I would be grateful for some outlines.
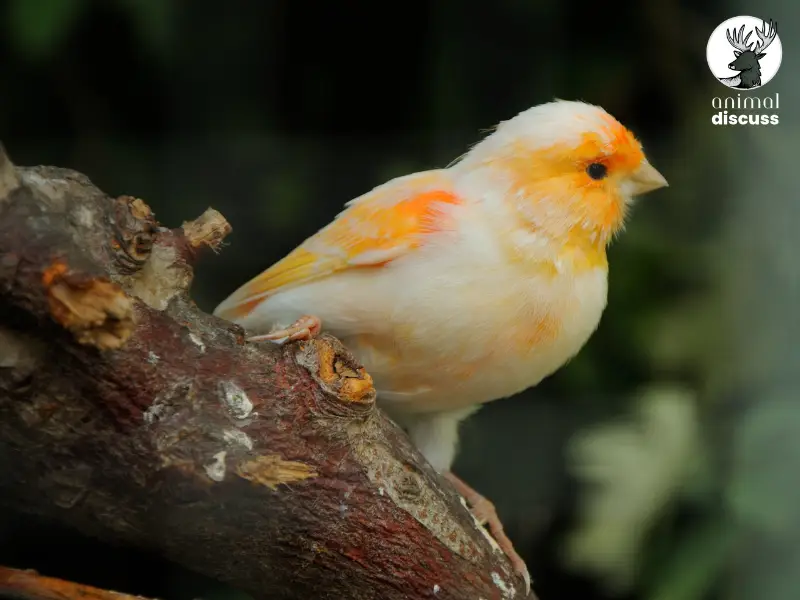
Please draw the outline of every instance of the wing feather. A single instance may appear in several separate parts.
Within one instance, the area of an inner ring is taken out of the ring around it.
[[[215,309],[216,316],[233,320],[244,317],[265,299],[279,291],[311,282],[331,275],[342,270],[356,268],[380,268],[418,247],[423,241],[426,234],[446,228],[446,205],[460,204],[461,200],[455,195],[445,170],[435,170],[394,179],[349,202],[344,210],[327,226],[306,240],[284,258],[238,289]]]

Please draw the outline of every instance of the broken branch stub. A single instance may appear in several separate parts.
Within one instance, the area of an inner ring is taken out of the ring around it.
[[[283,346],[244,343],[244,330],[200,311],[187,296],[198,248],[218,249],[231,226],[214,210],[176,229],[162,228],[145,202],[127,195],[111,200],[79,173],[50,167],[14,168],[0,190],[0,376],[0,459],[8,467],[0,481],[0,506],[52,517],[87,534],[160,552],[167,558],[241,588],[257,598],[383,599],[416,598],[522,598],[524,585],[449,487],[409,443],[406,436],[376,408],[372,379],[336,339],[330,336]]]
[[[19,187],[19,181],[13,164],[10,160],[5,150],[4,146],[0,142],[0,199],[8,197],[13,191]]]

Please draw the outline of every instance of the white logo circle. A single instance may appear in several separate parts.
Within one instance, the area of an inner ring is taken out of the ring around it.
[[[724,21],[714,30],[709,39],[707,47],[707,61],[712,74],[725,85],[731,88],[742,90],[752,90],[763,86],[775,76],[780,66],[782,57],[782,47],[777,28],[777,23],[771,20],[748,16],[737,16]]]

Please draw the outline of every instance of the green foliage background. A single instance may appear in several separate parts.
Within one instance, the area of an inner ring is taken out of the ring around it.
[[[670,179],[670,189],[642,198],[624,235],[612,246],[609,306],[597,333],[576,359],[533,391],[488,406],[466,425],[458,471],[494,501],[529,565],[540,597],[663,600],[789,600],[800,595],[800,487],[795,482],[800,461],[800,414],[798,410],[798,213],[791,159],[797,142],[797,53],[791,40],[800,7],[776,0],[740,7],[730,0],[627,2],[495,0],[363,4],[141,0],[6,0],[0,3],[0,135],[17,164],[53,164],[83,171],[108,193],[143,196],[169,226],[197,215],[210,204],[226,215],[235,227],[227,248],[199,269],[193,295],[209,310],[233,288],[277,259],[335,215],[344,202],[393,176],[446,164],[496,122],[553,97],[583,99],[603,106],[639,134],[652,161]],[[173,598],[238,595],[148,556],[110,551],[46,524],[8,516],[0,525],[0,561],[135,593]],[[707,38],[721,20],[754,11],[779,21],[784,50],[782,71],[758,96],[781,94],[780,126],[745,130],[711,126],[711,98],[729,94],[710,74],[704,61]],[[87,569],[85,558],[66,563],[57,549],[78,548],[103,568]]]

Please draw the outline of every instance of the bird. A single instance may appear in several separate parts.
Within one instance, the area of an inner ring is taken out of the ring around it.
[[[380,408],[404,430],[430,465],[452,483],[481,524],[486,526],[530,591],[530,572],[505,532],[493,504],[451,471],[459,444],[459,425],[483,405],[533,387],[575,357],[597,328],[607,303],[608,281],[607,247],[623,229],[635,197],[669,185],[663,175],[650,164],[637,137],[603,108],[583,101],[558,99],[528,108],[488,130],[483,138],[447,166],[396,177],[347,202],[341,213],[272,266],[239,287],[216,307],[214,315],[243,326],[252,342],[288,343],[312,338],[324,330],[342,341],[372,376]]]

